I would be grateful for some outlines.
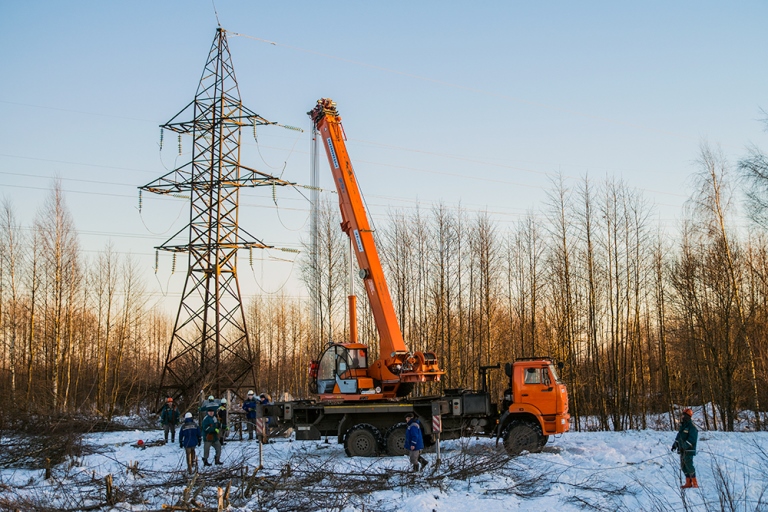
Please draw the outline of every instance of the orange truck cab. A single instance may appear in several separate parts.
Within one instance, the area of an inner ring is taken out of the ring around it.
[[[568,411],[568,396],[566,387],[559,379],[557,368],[550,358],[537,357],[519,359],[512,363],[506,363],[505,372],[509,379],[509,388],[505,391],[497,431],[497,440],[503,440],[506,451],[512,454],[518,454],[524,451],[539,452],[547,442],[550,435],[562,434],[570,429],[570,415]]]

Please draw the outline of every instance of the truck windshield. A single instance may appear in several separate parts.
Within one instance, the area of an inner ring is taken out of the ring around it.
[[[549,365],[549,369],[552,375],[557,383],[560,384],[561,382],[559,378],[558,374],[554,365]]]

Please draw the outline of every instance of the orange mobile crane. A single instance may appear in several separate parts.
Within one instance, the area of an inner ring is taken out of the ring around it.
[[[321,400],[374,400],[407,396],[417,382],[439,381],[444,372],[440,369],[434,352],[410,352],[404,341],[387,285],[354,171],[345,144],[345,135],[335,102],[324,97],[318,101],[314,109],[308,113],[315,125],[316,135],[325,148],[338,194],[342,219],[341,228],[349,237],[360,269],[359,275],[363,280],[379,336],[379,358],[368,366],[367,345],[357,343],[357,332],[354,295],[349,296],[350,343],[333,343],[325,349],[318,361],[313,361],[310,369]]]
[[[489,370],[501,368],[501,364],[479,367],[481,390],[446,389],[436,396],[405,397],[416,382],[438,381],[444,373],[439,367],[433,352],[410,353],[405,344],[397,321],[355,177],[344,143],[344,134],[335,104],[330,99],[321,99],[310,113],[316,128],[316,137],[323,141],[339,195],[343,229],[349,236],[360,267],[380,338],[380,358],[371,365],[367,364],[367,345],[357,343],[354,315],[354,297],[350,296],[350,343],[331,343],[309,370],[320,400],[297,400],[257,406],[257,418],[272,418],[275,431],[281,432],[293,429],[296,440],[316,440],[335,435],[348,456],[402,455],[406,453],[404,414],[413,412],[421,421],[425,445],[429,446],[441,439],[455,439],[468,435],[495,437],[510,455],[541,451],[551,436],[568,432],[570,425],[567,390],[557,374],[562,365],[547,357],[524,358],[505,364],[506,387],[500,407],[489,391]]]

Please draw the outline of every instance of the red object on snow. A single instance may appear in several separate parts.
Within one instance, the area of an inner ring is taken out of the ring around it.
[[[140,439],[137,441],[137,445],[141,447],[142,446],[144,445],[144,441]]]

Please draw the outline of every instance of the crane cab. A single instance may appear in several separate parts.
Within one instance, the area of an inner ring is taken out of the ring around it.
[[[367,346],[359,343],[349,343],[345,344],[332,344],[325,349],[318,360],[311,365],[310,376],[316,380],[317,392],[321,400],[377,400],[383,398],[380,388],[375,387],[373,379],[369,376]]]

